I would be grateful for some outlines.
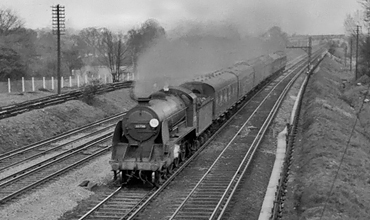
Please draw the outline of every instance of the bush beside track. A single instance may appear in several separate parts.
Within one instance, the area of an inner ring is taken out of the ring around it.
[[[129,96],[129,89],[121,89],[101,95],[96,95],[94,99],[91,101],[91,105],[79,100],[73,100],[63,103],[23,113],[13,117],[2,119],[0,121],[0,153],[14,149],[67,131],[69,130],[124,111],[136,104]]]
[[[370,114],[369,104],[365,103],[361,114],[357,114],[364,96],[363,91],[367,91],[367,85],[358,87],[355,83],[349,83],[344,90],[341,79],[349,79],[354,75],[345,71],[342,65],[327,57],[326,57],[318,72],[312,75],[305,93],[303,100],[300,123],[293,155],[293,163],[289,178],[287,197],[285,201],[283,219],[366,219],[370,219],[370,213],[368,207],[370,200],[370,194],[368,189],[370,182],[370,164],[369,159],[370,153],[368,144],[370,140]],[[329,192],[339,166],[355,121],[356,117],[360,117],[355,130],[334,185],[331,195],[328,200]],[[326,208],[322,218],[321,217],[325,203]]]

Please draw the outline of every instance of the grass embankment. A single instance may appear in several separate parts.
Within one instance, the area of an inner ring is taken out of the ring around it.
[[[349,83],[343,88],[342,79],[349,79],[354,76],[348,73],[343,66],[330,58],[326,57],[320,66],[320,70],[311,77],[303,101],[300,124],[300,131],[297,137],[295,150],[293,156],[293,164],[289,181],[288,195],[284,211],[284,219],[294,220],[303,219],[370,219],[370,144],[370,103],[364,103],[361,113],[358,113],[361,106],[368,87],[363,83],[359,87],[356,82]],[[347,144],[353,130],[353,134],[347,149]],[[356,117],[358,120],[355,126]],[[325,211],[321,217],[325,206]],[[330,195],[331,186],[332,190]]]
[[[123,89],[88,98],[88,102],[79,100],[74,100],[41,109],[31,111],[12,117],[0,120],[0,154],[7,151],[45,139],[67,131],[107,117],[116,114],[121,113],[136,104],[129,96],[129,89]]]

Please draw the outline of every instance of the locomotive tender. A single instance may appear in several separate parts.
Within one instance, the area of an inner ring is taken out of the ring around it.
[[[246,98],[248,94],[269,77],[284,70],[287,62],[286,56],[283,52],[279,51],[268,55],[261,56],[252,60],[237,63],[231,67],[198,77],[179,86],[165,88],[152,94],[147,98],[138,100],[138,105],[129,110],[117,124],[113,135],[112,154],[110,162],[115,178],[121,173],[122,183],[127,183],[133,176],[156,185],[160,184],[173,169],[199,148],[209,136],[217,124],[229,116],[237,104]]]

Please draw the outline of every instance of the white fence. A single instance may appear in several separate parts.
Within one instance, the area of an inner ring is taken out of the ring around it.
[[[56,78],[52,77],[42,77],[34,78],[36,77],[26,78],[23,77],[19,80],[10,80],[9,78],[7,82],[0,82],[0,93],[25,92],[37,91],[42,88],[44,89],[57,91],[58,86],[58,82]],[[90,78],[85,75],[82,77],[78,75],[77,76],[61,77],[61,88],[78,88],[89,83],[94,80],[98,80],[102,83],[112,83],[112,76],[109,74],[105,74],[103,75],[99,75],[98,78]],[[133,76],[129,75],[124,77],[124,80],[133,80]]]

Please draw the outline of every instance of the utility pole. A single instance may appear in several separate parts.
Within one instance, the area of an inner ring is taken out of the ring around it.
[[[352,72],[352,58],[353,54],[352,56],[353,46],[352,36],[351,34],[350,43],[350,72]]]
[[[356,28],[357,26],[356,33],[356,59],[355,74],[355,80],[357,80],[358,76],[358,54],[359,38],[359,30],[360,26],[357,25]]]
[[[285,48],[299,48],[304,50],[308,55],[307,72],[307,74],[310,70],[311,62],[312,46],[312,37],[310,36],[308,40],[308,46],[288,46]]]
[[[345,50],[344,63],[345,61],[344,65],[345,63],[345,68],[346,66],[347,52],[348,48],[346,43],[344,50]]]
[[[119,39],[118,44],[117,52],[116,65],[116,76],[114,81],[117,81],[118,82],[120,78],[121,74],[120,70],[122,53],[121,48],[121,43],[122,45],[121,39]]]
[[[65,7],[58,4],[59,5],[53,6],[52,7],[52,15],[53,21],[52,19],[53,30],[52,30],[54,35],[57,35],[57,74],[58,88],[57,90],[59,95],[61,92],[61,44],[60,39],[62,34],[63,35],[65,31]]]

